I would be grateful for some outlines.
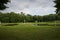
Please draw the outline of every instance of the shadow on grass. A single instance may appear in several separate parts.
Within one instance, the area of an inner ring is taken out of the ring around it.
[[[14,23],[10,24],[12,23],[8,24],[0,24],[3,26],[14,26],[19,24]]]
[[[60,26],[60,24],[34,24],[34,26]]]

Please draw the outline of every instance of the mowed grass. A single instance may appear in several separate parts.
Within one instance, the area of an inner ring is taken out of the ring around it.
[[[10,26],[4,26],[0,25],[0,40],[60,40],[60,26],[43,26],[45,25],[41,26],[32,25],[36,23],[19,23],[18,25]]]

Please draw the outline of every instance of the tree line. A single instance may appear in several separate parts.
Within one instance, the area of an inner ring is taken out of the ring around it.
[[[34,15],[34,16],[29,14],[25,15],[23,12],[19,13],[9,12],[11,13],[4,13],[0,12],[0,22],[7,23],[12,23],[25,22],[33,22],[37,21],[38,22],[42,22],[53,21],[60,20],[60,15],[56,14],[51,14],[42,16],[38,15]]]

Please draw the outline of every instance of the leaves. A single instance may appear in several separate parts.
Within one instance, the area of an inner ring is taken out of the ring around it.
[[[60,0],[55,0],[54,2],[56,3],[55,7],[57,8],[56,11],[57,14],[60,14],[59,10],[60,12]]]
[[[11,1],[7,0],[0,0],[0,10],[3,10],[7,8],[6,5],[3,4],[6,4]]]

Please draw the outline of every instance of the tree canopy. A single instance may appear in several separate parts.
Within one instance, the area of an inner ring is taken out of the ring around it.
[[[55,0],[54,2],[56,3],[55,7],[57,8],[56,11],[56,13],[60,14],[60,0]]]
[[[4,10],[4,9],[8,7],[4,4],[6,4],[10,1],[8,0],[0,0],[0,10]]]
[[[8,13],[4,13],[0,12],[0,21],[4,23],[12,23],[25,22],[33,22],[37,21],[38,22],[42,22],[53,21],[60,20],[60,15],[53,14],[41,16],[39,15],[34,15],[26,14],[26,15],[23,13],[16,13],[12,12]]]

